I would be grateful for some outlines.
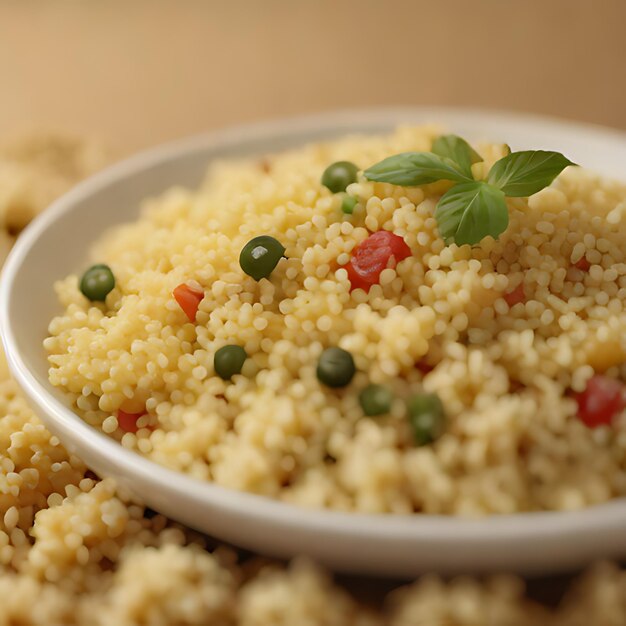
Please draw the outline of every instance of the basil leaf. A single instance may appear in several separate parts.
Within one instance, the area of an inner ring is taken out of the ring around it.
[[[488,174],[487,181],[502,190],[508,197],[527,197],[550,185],[555,178],[569,165],[575,165],[560,153],[549,151],[522,151],[512,153],[497,161],[492,167]]]
[[[483,161],[482,157],[463,139],[458,136],[450,134],[437,137],[433,143],[432,148],[432,152],[442,157],[449,158],[460,166],[461,170],[467,174],[472,179],[471,165]]]
[[[464,182],[472,179],[465,175],[453,161],[428,152],[407,152],[389,157],[365,170],[364,175],[368,180],[389,183],[402,186],[417,186],[443,180],[448,180],[458,182]]]
[[[457,245],[470,244],[477,244],[486,236],[490,235],[496,239],[508,227],[509,217],[508,209],[503,191],[483,181],[475,181],[454,186],[442,196],[437,205],[435,215],[441,235],[447,242],[453,239]]]

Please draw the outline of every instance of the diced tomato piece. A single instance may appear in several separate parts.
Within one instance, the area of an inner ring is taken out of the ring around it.
[[[204,293],[193,289],[184,283],[177,286],[173,291],[173,295],[179,305],[191,322],[195,322],[200,302],[204,299]]]
[[[579,259],[573,266],[585,272],[589,271],[591,264],[587,259],[585,255]]]
[[[357,246],[353,253],[352,257],[346,267],[351,284],[351,289],[363,288],[367,293],[372,285],[378,284],[381,272],[388,267],[395,268],[396,264],[411,255],[411,250],[402,237],[388,231],[382,230],[371,235]]]
[[[526,296],[525,295],[523,283],[520,283],[516,288],[509,292],[504,294],[503,297],[507,303],[509,307],[513,307],[514,305],[525,301]]]
[[[130,432],[135,433],[138,431],[137,420],[144,415],[146,415],[147,411],[143,411],[139,413],[128,413],[120,409],[119,408],[117,415],[118,424],[121,429],[126,432]]]
[[[610,425],[616,415],[626,408],[626,397],[623,382],[601,375],[595,375],[588,382],[586,389],[582,393],[574,394],[578,404],[578,417],[588,428],[595,428],[602,425]]]

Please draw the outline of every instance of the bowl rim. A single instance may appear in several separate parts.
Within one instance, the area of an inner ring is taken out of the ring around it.
[[[267,137],[273,133],[311,130],[321,123],[345,124],[347,133],[356,120],[390,119],[418,113],[438,119],[461,114],[477,120],[490,118],[518,124],[522,121],[535,127],[557,127],[565,131],[592,135],[626,143],[626,132],[602,126],[561,120],[557,118],[496,110],[461,107],[394,107],[359,109],[292,117],[236,126],[175,141],[145,150],[108,167],[80,183],[54,202],[31,223],[19,237],[5,262],[0,283],[0,332],[9,368],[28,398],[58,424],[71,429],[86,448],[99,450],[111,458],[125,475],[172,484],[189,499],[208,501],[212,506],[282,527],[293,525],[315,532],[331,531],[335,535],[351,536],[359,534],[376,539],[386,539],[391,533],[400,540],[444,541],[456,546],[469,543],[530,540],[536,538],[576,536],[586,532],[613,532],[626,521],[626,496],[576,511],[535,511],[507,514],[493,514],[475,519],[451,515],[343,512],[334,510],[310,508],[251,493],[231,489],[169,469],[124,447],[114,440],[85,423],[80,417],[48,392],[28,369],[20,353],[9,313],[11,295],[16,274],[41,236],[50,225],[94,192],[151,166],[215,145],[225,146],[238,143],[242,138]]]

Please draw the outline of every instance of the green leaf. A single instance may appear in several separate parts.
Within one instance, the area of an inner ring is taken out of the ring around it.
[[[449,159],[427,152],[407,152],[389,157],[365,170],[364,175],[368,180],[389,183],[402,186],[416,186],[435,182],[441,180],[448,180],[458,182],[464,182],[472,179],[461,171],[458,165]]]
[[[492,167],[488,174],[487,181],[502,190],[508,197],[527,197],[550,185],[555,178],[569,165],[575,165],[560,153],[549,151],[522,151],[512,153],[497,161]]]
[[[483,181],[477,181],[456,185],[441,197],[437,205],[435,213],[440,233],[447,242],[453,240],[458,245],[479,243],[483,238],[489,235],[496,238],[507,229],[509,219],[509,215],[504,193],[495,187]]]
[[[432,148],[432,152],[442,157],[450,159],[460,166],[461,170],[467,174],[472,179],[471,165],[483,161],[482,157],[463,139],[455,134],[438,136],[433,143]]]

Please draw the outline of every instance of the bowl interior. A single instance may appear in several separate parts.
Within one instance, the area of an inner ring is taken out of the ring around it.
[[[559,550],[533,551],[541,540],[554,539],[560,529],[569,540],[599,526],[615,535],[617,515],[626,518],[626,504],[623,500],[577,514],[532,514],[475,522],[419,516],[405,519],[303,511],[247,494],[233,493],[212,485],[199,483],[159,467],[131,453],[88,426],[66,407],[61,393],[47,382],[47,359],[42,346],[49,320],[61,310],[52,287],[56,280],[85,266],[91,244],[109,227],[135,219],[142,201],[173,186],[197,187],[211,159],[260,155],[348,133],[373,133],[390,131],[398,124],[436,122],[469,139],[507,142],[515,149],[545,148],[563,151],[571,160],[615,178],[626,179],[626,140],[624,135],[610,130],[512,114],[448,109],[398,109],[381,111],[349,112],[274,122],[220,132],[149,151],[113,167],[76,187],[32,223],[21,237],[8,260],[0,287],[0,325],[10,366],[46,424],[60,436],[65,445],[101,473],[114,475],[152,506],[191,525],[244,546],[282,556],[304,551],[340,569],[406,575],[425,569],[460,570],[505,567],[526,571],[578,561],[596,553],[611,555],[617,548],[626,555],[626,531],[615,540],[593,541],[573,552],[564,542]],[[510,537],[526,537],[515,550],[506,549]],[[500,553],[492,551],[497,541],[503,541]],[[314,545],[322,536],[327,544],[321,548]],[[447,545],[448,555],[440,553]]]

